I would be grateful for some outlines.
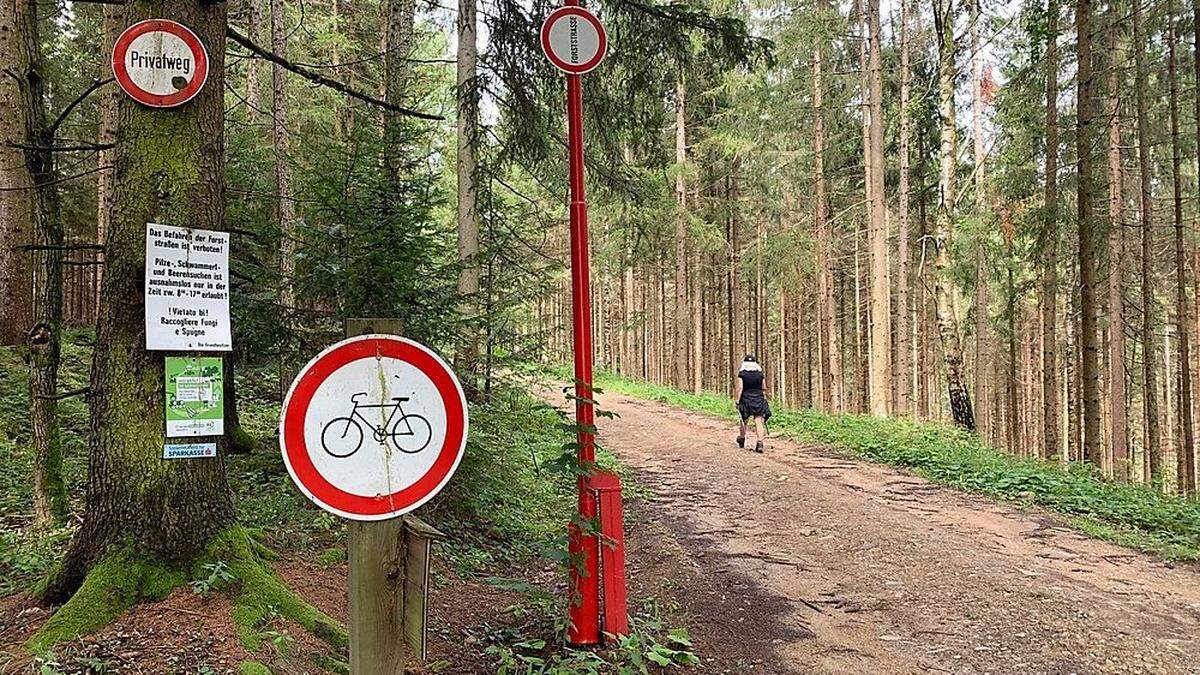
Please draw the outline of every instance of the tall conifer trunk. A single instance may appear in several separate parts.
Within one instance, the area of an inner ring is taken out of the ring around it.
[[[683,65],[677,67],[675,125],[675,160],[677,173],[675,179],[676,214],[675,225],[675,270],[674,279],[675,289],[674,323],[675,333],[672,358],[673,368],[673,385],[683,388],[688,383],[688,349],[687,334],[689,327],[689,316],[687,300],[687,209],[685,176],[687,156],[686,133],[686,88]]]
[[[479,329],[470,323],[475,316],[480,283],[479,248],[479,218],[477,206],[477,158],[476,154],[478,109],[477,64],[477,9],[474,0],[459,0],[457,22],[458,37],[456,75],[457,87],[457,234],[458,256],[461,266],[457,288],[466,324],[455,357],[456,370],[467,382],[469,388],[474,389],[476,385],[476,363],[479,353]]]
[[[1114,7],[1110,7],[1111,20],[1108,29],[1110,64],[1107,75],[1107,91],[1109,99],[1108,126],[1109,218],[1110,223],[1109,242],[1108,306],[1109,322],[1109,383],[1110,419],[1109,433],[1114,477],[1119,481],[1127,481],[1129,477],[1125,350],[1124,286],[1125,278],[1123,218],[1124,206],[1121,149],[1122,142],[1120,84],[1117,66],[1120,62],[1119,26]]]
[[[1098,465],[1102,463],[1100,426],[1099,347],[1096,294],[1099,283],[1097,265],[1098,232],[1096,212],[1096,203],[1098,195],[1094,154],[1098,134],[1096,133],[1098,89],[1093,47],[1094,13],[1094,0],[1077,0],[1076,9],[1077,47],[1077,128],[1076,133],[1078,230],[1079,234],[1080,302],[1080,347],[1081,355],[1080,384],[1083,421],[1083,460]]]
[[[890,413],[892,372],[891,348],[890,267],[888,253],[888,232],[884,188],[884,126],[882,98],[881,39],[879,0],[867,0],[867,24],[869,41],[867,79],[868,105],[864,108],[868,117],[867,178],[870,187],[867,192],[869,217],[870,279],[870,376],[869,389],[871,414],[882,417]]]
[[[910,415],[913,385],[911,348],[914,343],[911,337],[909,298],[911,254],[909,250],[910,228],[909,220],[910,202],[909,172],[910,124],[908,109],[911,84],[911,72],[909,46],[909,0],[901,0],[900,15],[900,88],[899,119],[899,176],[898,235],[897,248],[898,264],[896,298],[896,360],[894,373],[898,380],[896,391],[896,414],[903,416]]]
[[[1176,20],[1173,2],[1168,2],[1168,71],[1170,122],[1172,154],[1172,180],[1176,297],[1176,314],[1178,363],[1177,406],[1179,442],[1176,448],[1176,465],[1177,489],[1181,494],[1189,495],[1195,490],[1191,468],[1195,450],[1193,429],[1188,317],[1188,287],[1182,201],[1182,156],[1179,129],[1178,83],[1176,49]]]
[[[0,190],[0,345],[14,346],[22,343],[33,320],[30,256],[25,247],[31,243],[34,218],[34,200],[33,185],[21,145],[28,145],[26,93],[22,91],[23,74],[30,72],[36,53],[30,53],[25,34],[36,21],[36,5],[28,0],[4,0],[0,11],[0,109],[6,111],[0,117],[0,184],[7,189]]]
[[[831,412],[842,412],[840,349],[836,324],[836,307],[834,299],[833,252],[827,186],[824,168],[824,159],[826,142],[824,123],[822,69],[822,49],[818,46],[814,49],[813,66],[813,82],[814,204],[817,242],[818,322],[821,342],[820,389],[822,409]]]
[[[1058,285],[1058,214],[1059,202],[1057,178],[1059,145],[1058,120],[1058,79],[1059,69],[1057,44],[1058,34],[1058,0],[1047,0],[1048,32],[1045,58],[1046,82],[1045,134],[1046,140],[1044,177],[1045,185],[1044,196],[1045,200],[1041,250],[1043,258],[1041,286],[1042,358],[1042,393],[1044,413],[1040,456],[1044,458],[1054,457],[1060,453],[1060,397],[1057,359]]]
[[[286,88],[286,71],[279,63],[272,63],[272,137],[274,153],[274,168],[276,187],[276,216],[280,232],[279,261],[279,303],[282,314],[283,342],[280,359],[279,388],[284,393],[290,385],[298,366],[296,354],[298,350],[293,335],[296,310],[295,283],[296,242],[297,238],[295,206],[291,194],[291,175],[289,162],[288,107]],[[270,20],[272,48],[275,54],[287,58],[287,36],[285,24],[285,0],[270,0],[271,16]]]
[[[1152,225],[1153,213],[1148,107],[1146,83],[1148,77],[1143,30],[1143,6],[1135,1],[1132,12],[1133,42],[1136,68],[1135,87],[1138,148],[1141,244],[1142,319],[1141,334],[1143,350],[1144,462],[1144,468],[1147,480],[1153,482],[1161,480],[1162,458],[1157,376],[1155,357],[1155,315],[1156,309],[1152,263],[1154,258]]]

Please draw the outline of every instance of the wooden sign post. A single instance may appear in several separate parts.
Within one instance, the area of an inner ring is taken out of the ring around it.
[[[447,363],[429,348],[401,337],[400,321],[386,319],[350,319],[345,326],[346,339],[322,351],[300,370],[283,403],[280,426],[280,443],[284,462],[297,487],[321,508],[348,520],[350,672],[355,675],[402,675],[410,661],[425,658],[427,603],[432,542],[444,535],[410,513],[435,496],[451,478],[464,454],[468,425],[466,400],[459,382]]]
[[[440,532],[415,516],[408,516],[378,521],[351,521],[348,525],[348,551],[350,618],[349,622],[350,666],[352,675],[402,675],[410,656],[423,660],[426,656],[426,634],[429,567],[433,540],[445,537]],[[402,335],[402,322],[397,319],[348,319],[345,328],[346,337],[374,334]]]

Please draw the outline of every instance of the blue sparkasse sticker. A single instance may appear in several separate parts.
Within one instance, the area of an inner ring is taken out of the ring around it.
[[[202,443],[198,444],[164,444],[163,459],[206,458],[216,457],[217,453],[216,443]]]

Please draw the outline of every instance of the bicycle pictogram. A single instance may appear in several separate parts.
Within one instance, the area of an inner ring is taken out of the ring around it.
[[[418,414],[404,412],[402,404],[410,401],[410,397],[393,397],[390,403],[370,404],[359,402],[361,397],[366,396],[368,392],[360,392],[351,397],[352,409],[348,415],[332,419],[322,428],[321,441],[325,453],[337,458],[346,458],[355,454],[361,447],[366,435],[364,424],[378,444],[390,442],[399,451],[406,454],[417,454],[426,448],[432,439],[432,427],[426,418]],[[361,411],[368,410],[389,410],[385,419],[379,425],[369,420]]]

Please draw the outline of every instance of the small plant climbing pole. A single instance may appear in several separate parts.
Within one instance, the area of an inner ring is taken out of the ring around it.
[[[607,37],[600,21],[575,0],[570,1],[550,14],[541,27],[541,42],[545,55],[554,66],[566,74],[570,200],[569,206],[577,449],[579,465],[577,518],[569,524],[570,592],[568,640],[575,645],[591,645],[600,643],[602,631],[616,636],[628,633],[625,605],[625,589],[619,482],[615,475],[595,471],[595,427],[588,229],[584,172],[582,75],[598,66],[606,54]],[[604,593],[606,621],[601,622],[601,573],[600,538],[605,538]],[[602,515],[599,507],[602,501],[608,508]]]

